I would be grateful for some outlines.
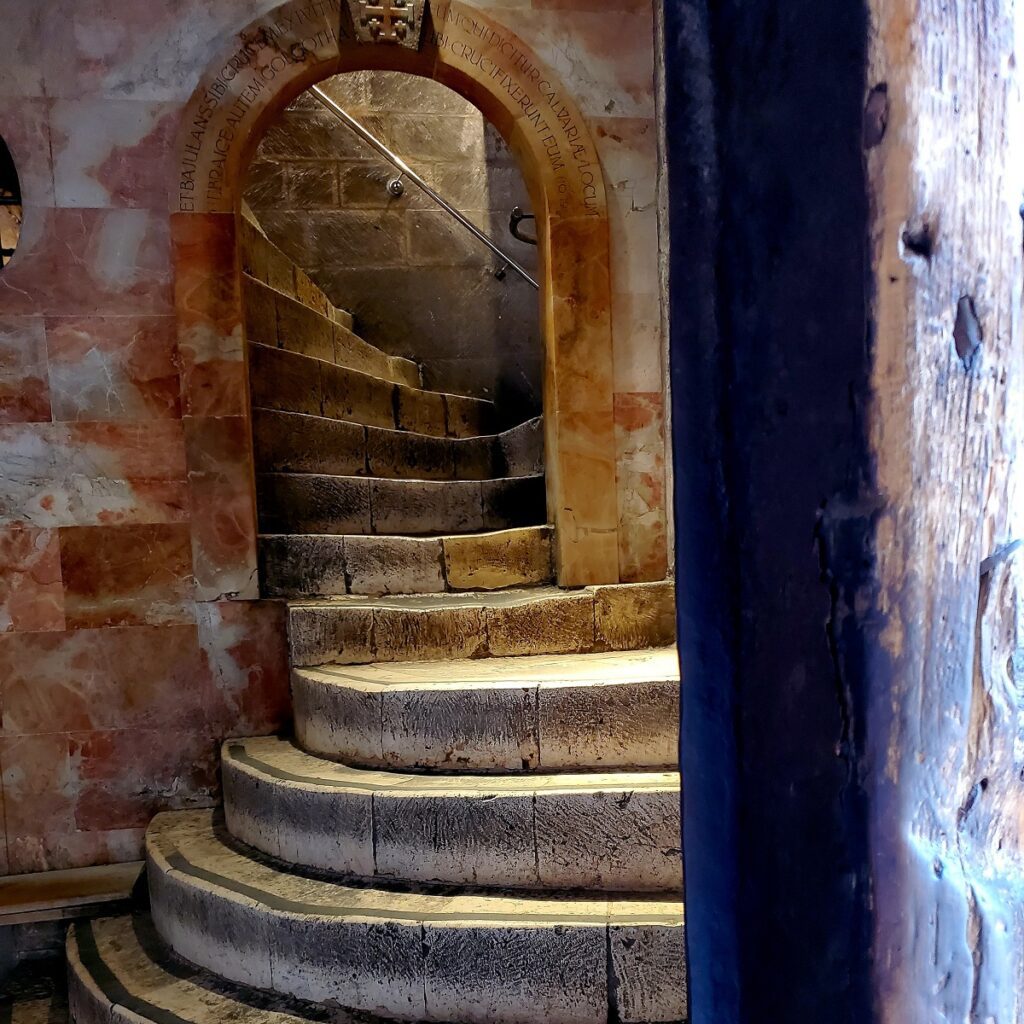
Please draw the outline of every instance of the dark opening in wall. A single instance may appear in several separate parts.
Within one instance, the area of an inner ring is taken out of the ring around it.
[[[14,161],[4,140],[0,137],[0,267],[6,266],[13,256],[21,232],[22,216],[22,203],[20,185]]]

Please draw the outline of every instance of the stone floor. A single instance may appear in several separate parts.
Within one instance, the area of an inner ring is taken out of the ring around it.
[[[63,958],[24,961],[14,968],[12,972],[0,981],[0,1024],[64,1024],[68,1019],[67,992]]]

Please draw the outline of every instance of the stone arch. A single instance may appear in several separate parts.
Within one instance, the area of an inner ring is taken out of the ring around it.
[[[502,134],[517,157],[539,218],[542,326],[545,343],[544,401],[549,515],[555,524],[557,579],[564,586],[619,582],[609,254],[610,240],[604,181],[594,142],[578,108],[543,62],[513,33],[465,3],[432,3],[420,52],[394,45],[356,42],[348,12],[338,0],[289,0],[241,31],[209,67],[184,110],[169,186],[176,307],[185,417],[186,453],[192,497],[194,567],[198,600],[258,596],[255,497],[248,386],[236,237],[244,173],[266,124],[304,89],[338,72],[373,69],[403,71],[436,79],[475,104]]]

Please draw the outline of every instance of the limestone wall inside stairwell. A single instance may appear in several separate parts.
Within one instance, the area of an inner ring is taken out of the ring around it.
[[[401,197],[392,196],[386,185],[399,172],[305,92],[267,128],[247,173],[246,197],[268,236],[292,259],[309,271],[335,302],[354,312],[360,334],[378,348],[422,363],[427,387],[493,399],[504,427],[541,414],[543,359],[538,292],[512,271],[500,281],[493,276],[505,264],[409,180]],[[516,240],[509,231],[509,215],[516,205],[529,212],[531,204],[520,170],[499,133],[472,104],[441,83],[398,72],[372,71],[336,75],[321,83],[330,96],[376,135],[531,274],[537,277],[537,247]]]
[[[249,486],[238,474],[237,449],[247,443],[215,357],[201,367],[184,367],[176,345],[166,187],[169,156],[184,104],[225,39],[277,5],[267,0],[78,0],[73,4],[6,4],[0,47],[0,130],[17,162],[26,207],[19,254],[0,276],[0,795],[3,806],[0,873],[22,872],[137,858],[144,824],[156,810],[213,803],[216,796],[216,751],[222,736],[274,732],[287,714],[286,655],[280,606],[193,592],[192,519],[204,513],[203,558],[232,563]],[[478,4],[523,37],[555,68],[590,120],[610,187],[618,486],[624,560],[638,579],[665,572],[664,404],[656,256],[658,247],[652,9],[636,0],[598,0],[559,4],[536,0],[528,5]],[[185,451],[204,453],[189,475]],[[187,399],[180,386],[183,368],[192,375]]]

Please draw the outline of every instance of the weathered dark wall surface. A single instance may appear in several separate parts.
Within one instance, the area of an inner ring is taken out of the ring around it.
[[[669,7],[666,44],[672,228],[672,337],[679,563],[683,705],[684,830],[693,1024],[757,1021],[1018,1024],[1024,1019],[1024,715],[1019,540],[1024,534],[1020,448],[1024,433],[1020,202],[1024,191],[1019,5],[995,0],[968,6],[906,0],[829,4],[689,0]]]
[[[690,981],[695,1024],[741,1021],[859,1022],[868,1020],[866,816],[856,765],[856,714],[862,626],[847,615],[871,565],[872,470],[861,418],[869,371],[865,283],[867,208],[861,146],[867,17],[860,4],[757,3],[721,1],[705,11],[700,3],[672,4],[667,25],[667,104],[672,214],[672,339],[678,530],[680,633],[684,684],[683,763]]]

